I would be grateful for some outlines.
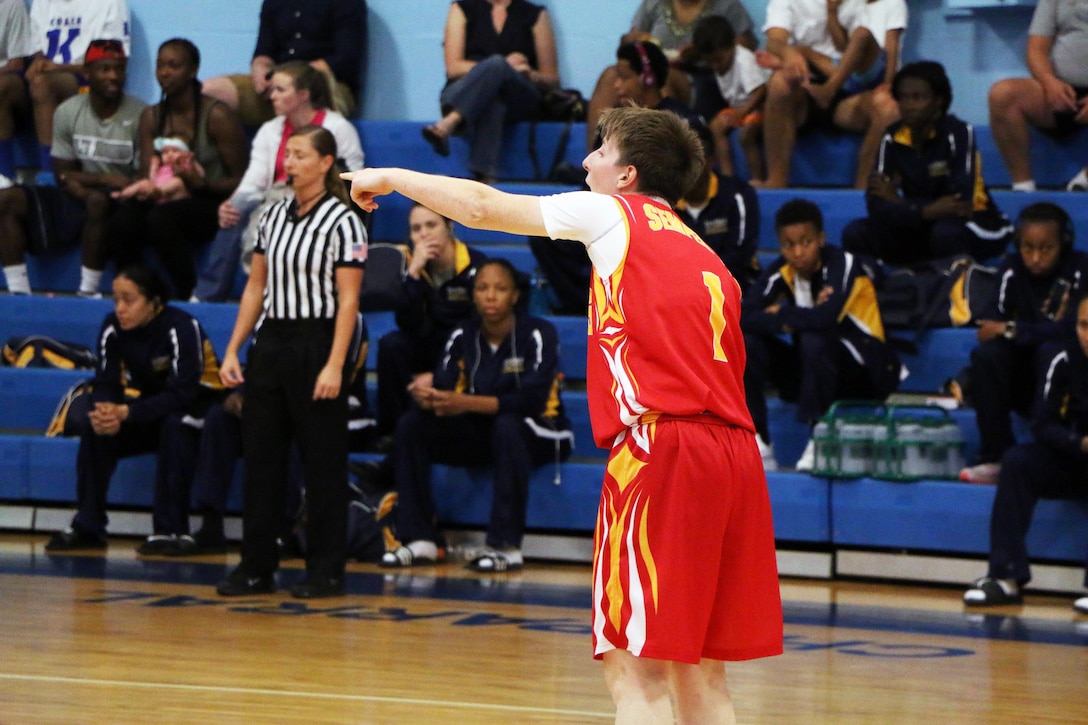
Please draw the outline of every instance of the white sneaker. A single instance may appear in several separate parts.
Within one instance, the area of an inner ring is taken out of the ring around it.
[[[773,444],[769,442],[765,442],[763,438],[757,434],[756,439],[765,472],[778,471],[778,466],[774,454]]]
[[[961,482],[984,484],[994,485],[998,482],[1001,467],[999,463],[981,463],[974,466],[966,467],[961,470],[958,477]]]
[[[814,469],[815,461],[815,440],[810,438],[800,458],[796,463],[794,467],[796,471],[803,472],[808,472]]]
[[[1083,596],[1074,601],[1073,605],[1073,609],[1077,612],[1083,614],[1088,614],[1088,596]]]
[[[14,186],[14,182],[8,177],[6,175],[0,174],[0,190],[10,188]]]

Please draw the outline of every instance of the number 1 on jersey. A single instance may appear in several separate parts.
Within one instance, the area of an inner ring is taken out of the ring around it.
[[[711,303],[709,319],[713,336],[714,360],[728,362],[722,342],[722,338],[726,328],[726,321],[724,313],[725,298],[720,277],[705,270],[702,274],[704,284],[710,293]]]

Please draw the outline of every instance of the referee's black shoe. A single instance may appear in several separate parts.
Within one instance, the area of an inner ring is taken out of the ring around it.
[[[252,575],[239,566],[224,580],[218,583],[216,590],[219,595],[228,597],[267,594],[273,593],[277,590],[274,578],[271,574],[263,575]]]
[[[46,552],[55,552],[85,550],[99,550],[107,548],[107,540],[105,536],[85,533],[69,527],[69,529],[55,533],[44,547]]]
[[[290,592],[293,597],[302,599],[323,598],[345,595],[345,585],[343,577],[319,576],[309,576],[304,580],[292,586]]]

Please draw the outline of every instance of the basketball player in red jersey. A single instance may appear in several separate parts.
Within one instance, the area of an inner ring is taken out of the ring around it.
[[[591,191],[536,197],[508,194],[469,180],[432,176],[402,169],[368,169],[351,174],[353,199],[366,211],[377,208],[376,197],[396,191],[468,226],[584,242],[594,267],[589,303],[588,397],[596,444],[610,448],[597,522],[593,571],[593,642],[617,709],[616,723],[734,723],[736,718],[727,687],[724,662],[781,654],[782,620],[770,507],[764,473],[743,391],[745,354],[739,322],[740,289],[719,258],[669,208],[697,178],[704,154],[697,136],[679,116],[651,109],[623,108],[606,111],[599,122],[603,144],[583,161]]]

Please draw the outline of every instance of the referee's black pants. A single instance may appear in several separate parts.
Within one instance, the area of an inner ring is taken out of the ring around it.
[[[1026,545],[1026,539],[1036,504],[1041,499],[1088,499],[1088,456],[1060,453],[1035,442],[1011,447],[1001,459],[1001,469],[991,515],[990,534],[989,577],[1015,580],[1022,585],[1030,580],[1029,556]],[[1084,584],[1088,587],[1088,568]]]
[[[260,330],[258,343],[251,348],[246,373],[246,395],[242,413],[244,461],[242,569],[252,576],[270,575],[279,566],[277,541],[288,489],[288,460],[291,441],[296,438],[302,455],[306,487],[307,577],[341,577],[345,566],[348,499],[347,472],[347,408],[346,380],[337,399],[312,400],[316,378],[326,362],[335,331],[333,320],[265,321]]]

